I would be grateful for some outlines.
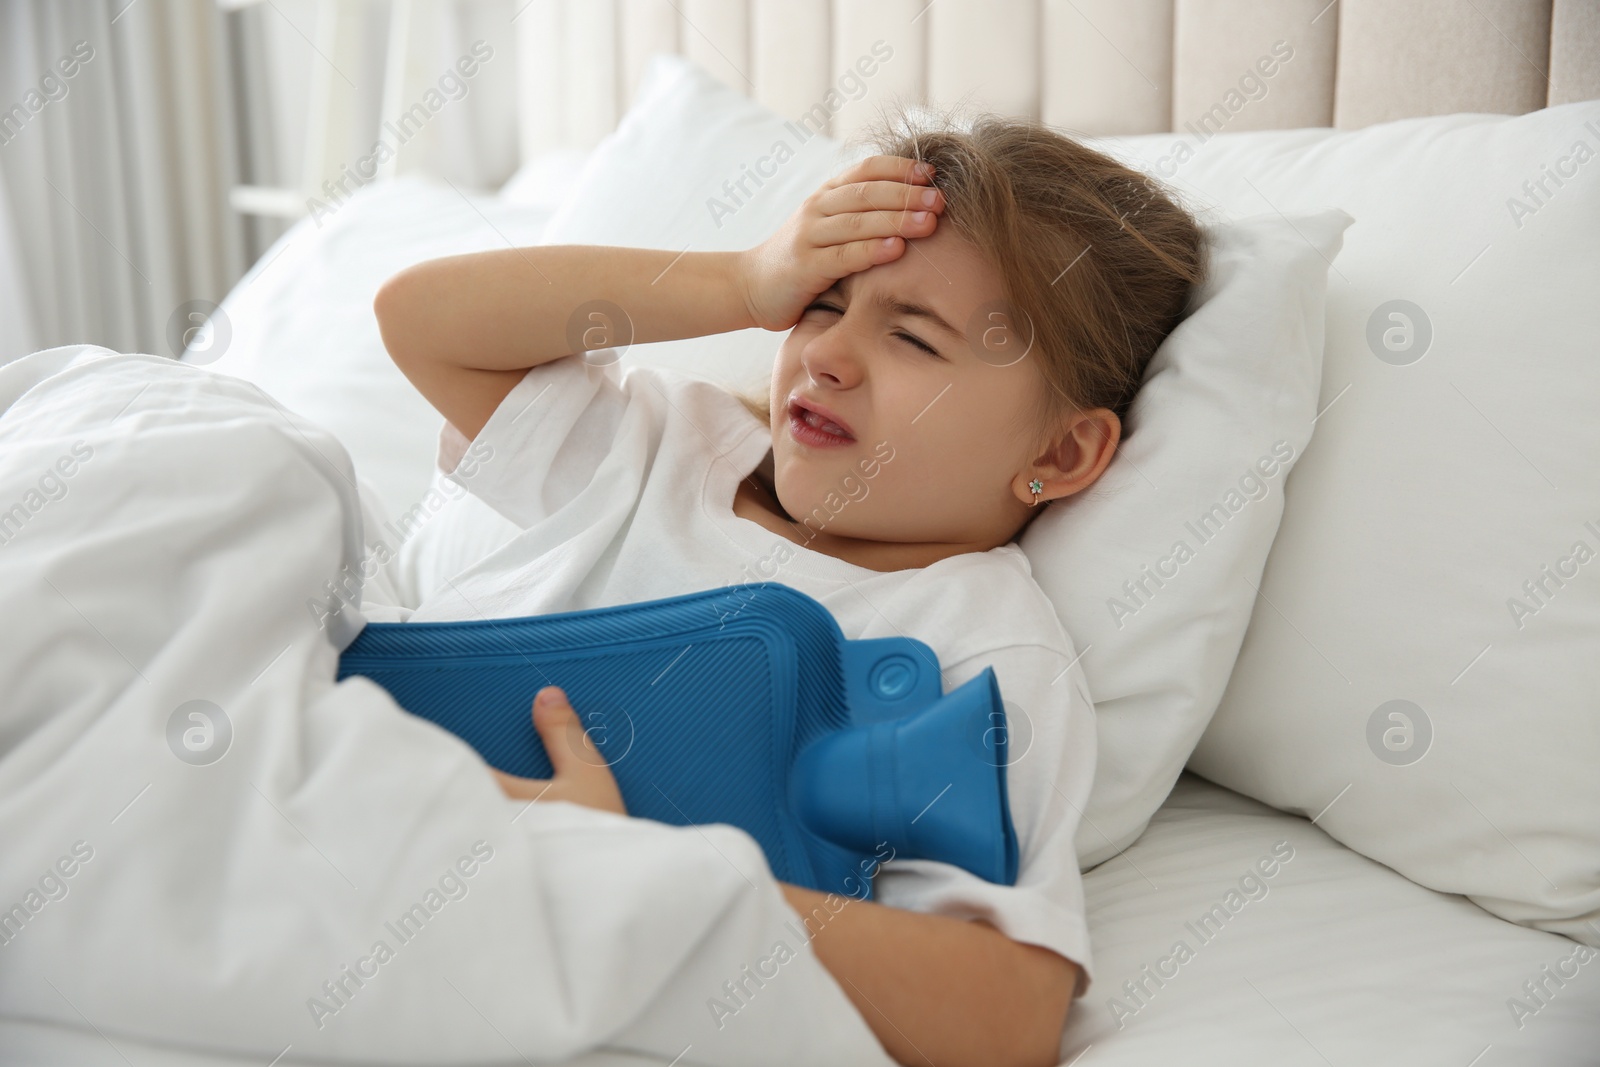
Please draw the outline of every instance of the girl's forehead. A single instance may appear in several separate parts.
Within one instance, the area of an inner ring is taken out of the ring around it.
[[[939,229],[932,235],[907,241],[905,250],[893,261],[876,265],[854,276],[868,282],[875,289],[895,298],[959,310],[956,305],[969,306],[991,301],[1001,296],[1001,282],[997,271],[973,244],[948,229]]]

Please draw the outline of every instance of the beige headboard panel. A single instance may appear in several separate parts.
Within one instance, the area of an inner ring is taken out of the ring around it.
[[[556,148],[589,148],[617,125],[651,55],[661,50],[683,54],[737,89],[794,119],[816,108],[864,56],[871,71],[859,99],[846,99],[830,119],[833,136],[848,137],[889,95],[1030,117],[1088,135],[1330,126],[1352,128],[1403,117],[1466,111],[1518,114],[1553,104],[1600,97],[1600,0],[532,0],[517,17],[522,158]]]

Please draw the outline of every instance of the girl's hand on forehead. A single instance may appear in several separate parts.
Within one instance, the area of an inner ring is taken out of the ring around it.
[[[828,181],[812,194],[770,239],[740,254],[738,273],[753,321],[769,331],[793,328],[814,298],[845,276],[897,258],[905,252],[906,240],[932,235],[945,203],[942,191],[932,187],[932,166],[899,156],[875,155],[859,162]]]

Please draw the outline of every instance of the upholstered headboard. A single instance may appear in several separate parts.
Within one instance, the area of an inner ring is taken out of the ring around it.
[[[652,54],[663,51],[683,54],[734,87],[792,119],[811,113],[835,137],[848,137],[890,96],[1029,117],[1090,136],[1178,131],[1204,137],[1219,131],[1318,126],[1353,128],[1398,118],[1464,111],[1518,114],[1559,103],[1600,97],[1600,0],[531,0],[517,16],[522,154],[525,160],[554,148],[588,148],[616,127]]]

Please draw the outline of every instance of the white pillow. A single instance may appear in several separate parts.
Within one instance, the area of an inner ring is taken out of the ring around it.
[[[587,150],[562,148],[545,152],[523,164],[500,188],[498,194],[501,199],[509,203],[552,211],[558,208],[571,192],[588,156]]]
[[[1319,375],[1326,266],[1337,253],[1348,216],[1335,211],[1285,220],[1275,214],[1212,229],[1218,260],[1203,303],[1160,349],[1130,421],[1138,427],[1094,492],[1037,518],[1021,543],[1077,646],[1097,709],[1100,765],[1077,851],[1086,866],[1102,861],[1133,842],[1168,793],[1219,698],[1244,632],[1261,569],[1278,523],[1283,479],[1311,432]],[[595,148],[574,193],[551,220],[543,241],[725,250],[748,248],[771,235],[807,195],[866,148],[844,153],[833,140],[816,134],[802,144],[792,124],[675,55],[654,58],[635,104],[614,133]],[[1263,455],[1273,462],[1267,496],[1231,512],[1223,535],[1206,545],[1154,604],[1118,630],[1107,625],[1105,601],[1145,563],[1155,564],[1203,507],[1222,499]],[[736,387],[766,384],[781,335],[756,330],[632,347],[623,358],[667,366]],[[707,201],[725,197],[723,186],[783,142],[797,151],[718,227]]]
[[[1188,765],[1207,778],[1283,809],[1304,813],[1340,841],[1435,890],[1463,894],[1503,918],[1600,944],[1600,502],[1600,102],[1581,102],[1518,116],[1460,115],[1408,120],[1352,131],[1217,135],[1180,162],[1176,134],[1124,139],[1115,150],[1169,172],[1194,196],[1236,213],[1337,203],[1357,216],[1331,282],[1321,410],[1314,440],[1290,483],[1288,507],[1261,586],[1261,600],[1220,708]]]
[[[301,219],[272,246],[223,300],[205,351],[191,346],[184,359],[253,382],[284,405],[329,429],[349,451],[359,476],[375,490],[389,516],[400,516],[427,502],[440,417],[387,356],[371,306],[382,281],[407,266],[433,257],[537,242],[552,209],[522,206],[408,175],[360,188],[332,213]]]
[[[1086,864],[1098,863],[1133,843],[1174,785],[1225,687],[1255,602],[1255,591],[1282,514],[1286,481],[1312,433],[1321,370],[1324,295],[1328,272],[1351,218],[1340,210],[1286,218],[1274,214],[1207,227],[1211,245],[1207,280],[1190,302],[1195,309],[1159,347],[1128,415],[1127,435],[1101,479],[1089,491],[1054,505],[1030,524],[1020,542],[1080,654],[1097,712],[1099,764],[1077,849]]]

